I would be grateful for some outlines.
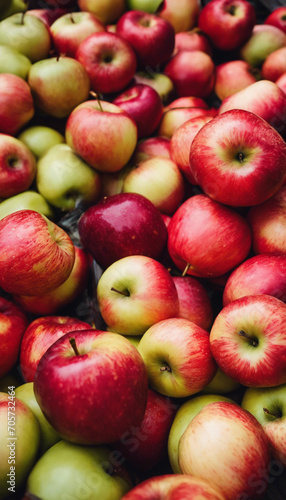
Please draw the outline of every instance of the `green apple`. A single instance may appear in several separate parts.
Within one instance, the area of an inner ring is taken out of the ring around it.
[[[25,481],[37,458],[40,441],[40,430],[38,421],[26,404],[16,398],[14,389],[8,387],[8,393],[0,393],[0,498],[3,499],[16,492],[24,485]]]
[[[37,159],[44,155],[51,147],[57,144],[65,143],[65,137],[59,132],[51,127],[38,125],[29,127],[19,134],[18,139],[25,143],[32,152]],[[1,53],[1,46],[0,48],[0,55]]]
[[[190,399],[181,405],[176,414],[170,430],[168,441],[168,452],[170,464],[174,473],[181,473],[178,460],[178,450],[181,437],[191,421],[204,406],[211,403],[219,401],[227,401],[232,402],[230,399],[220,395],[201,395]]]
[[[8,73],[13,74],[22,78],[25,80],[27,79],[28,73],[32,64],[30,60],[26,56],[22,54],[17,50],[11,47],[4,45],[0,45],[0,73]]]
[[[62,210],[73,210],[80,202],[85,205],[92,205],[98,200],[101,189],[101,182],[99,173],[82,159],[66,144],[57,144],[48,150],[46,154],[39,159],[37,166],[36,183],[38,191],[50,204]]]
[[[275,26],[264,24],[256,24],[253,29],[250,37],[240,49],[240,59],[244,60],[254,67],[260,67],[263,63],[268,55],[278,49],[286,45],[286,33]]]
[[[61,440],[61,438],[59,435],[49,423],[43,414],[41,409],[38,404],[34,395],[33,382],[30,382],[23,384],[15,389],[15,393],[16,397],[28,406],[38,420],[40,427],[40,453],[41,455],[57,442]]]
[[[24,0],[1,0],[0,3],[0,20],[6,19],[7,18],[16,13],[19,13],[24,12],[28,9],[27,2]]]
[[[241,407],[247,410],[259,421],[268,437],[270,442],[273,457],[281,462],[285,467],[286,465],[286,389],[286,384],[280,386],[265,388],[248,388],[245,392],[241,403]]]
[[[150,68],[149,70],[141,71],[134,74],[134,80],[136,84],[145,84],[151,86],[155,90],[156,90],[162,100],[163,104],[167,104],[172,98],[175,94],[175,90],[174,85],[171,79],[166,74],[156,72]]]
[[[52,208],[41,194],[31,190],[27,190],[4,200],[0,204],[0,220],[7,215],[8,215],[19,210],[28,209],[36,211],[44,215],[50,219],[54,219],[54,212]]]
[[[160,5],[164,1],[162,0],[127,0],[127,9],[130,10],[139,10],[151,13],[155,13]]]
[[[118,472],[114,464],[117,458],[111,450],[107,447],[96,447],[77,445],[64,441],[60,441],[48,450],[38,461],[32,470],[27,480],[26,491],[44,500],[67,499],[110,500],[120,500],[123,496],[132,486],[128,473],[122,466],[122,473]]]
[[[218,369],[216,373],[216,374],[212,380],[202,391],[202,393],[209,394],[225,394],[233,391],[240,387],[240,384],[236,381],[227,375],[219,368]]]

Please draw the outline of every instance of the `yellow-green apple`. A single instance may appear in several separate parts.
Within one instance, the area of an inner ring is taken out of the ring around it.
[[[179,107],[166,107],[158,128],[158,135],[171,139],[178,128],[188,121],[197,117],[205,117],[209,118],[211,114],[210,110],[209,110],[204,107],[200,107],[186,106],[183,105]]]
[[[280,461],[285,467],[286,463],[286,451],[285,432],[286,420],[285,416],[286,408],[286,402],[285,398],[286,392],[286,384],[271,388],[248,388],[245,392],[241,402],[241,407],[253,414],[256,419],[260,422],[270,442],[272,455],[275,459]]]
[[[275,82],[278,87],[283,90],[283,91],[286,95],[286,72],[282,74],[276,81],[277,82]]]
[[[83,65],[73,58],[61,56],[41,60],[33,64],[29,72],[28,78],[35,104],[43,112],[51,116],[58,118],[66,118],[72,111],[76,107],[81,103],[87,100],[90,90],[90,82],[89,77]]]
[[[286,255],[272,254],[262,254],[252,257],[246,260],[232,272],[227,281],[223,293],[223,305],[225,306],[232,301],[244,296],[261,294],[272,295],[286,303]]]
[[[148,389],[147,405],[143,419],[139,427],[132,428],[121,436],[120,440],[113,444],[114,450],[119,451],[121,455],[121,463],[126,461],[137,471],[146,473],[168,458],[167,445],[170,428],[179,405],[169,398],[157,393],[151,389]]]
[[[34,126],[26,127],[17,137],[20,141],[24,142],[37,159],[44,155],[51,147],[57,144],[61,144],[65,142],[64,136],[57,130],[48,126],[42,125],[32,125]]]
[[[96,16],[103,24],[107,25],[116,22],[119,18],[126,10],[126,0],[101,0],[99,3],[98,0],[78,0],[78,5],[81,11],[85,11],[90,12]]]
[[[32,64],[30,60],[26,56],[22,54],[16,49],[7,45],[0,45],[0,73],[6,73],[13,74],[26,80],[28,75],[29,70]]]
[[[75,253],[74,245],[68,234],[61,228],[43,215],[33,210],[20,210],[4,217],[0,222],[0,286],[9,293],[15,294],[34,295],[46,293],[58,287],[67,279],[71,272],[74,263]]]
[[[205,194],[209,196],[214,200],[230,206],[250,206],[259,205],[276,193],[283,183],[286,173],[286,143],[279,133],[264,120],[252,112],[241,109],[231,109],[220,114],[206,124],[199,130],[191,144],[189,161],[191,172],[197,184],[201,187]],[[230,97],[234,98],[238,93]],[[240,126],[243,121],[243,128]]]
[[[39,362],[34,380],[34,389],[36,398],[46,418],[64,439],[79,444],[92,445],[117,441],[126,432],[134,426],[140,425],[146,409],[148,385],[147,372],[142,358],[137,349],[126,339],[122,335],[91,329],[83,331],[74,331],[66,334],[49,347]]]
[[[208,395],[211,394],[228,394],[240,388],[241,384],[227,375],[219,368],[218,368],[216,373],[214,377],[211,381],[200,393]]]
[[[226,401],[231,402],[231,399],[225,397],[220,395],[213,394],[209,395],[198,395],[188,399],[178,409],[175,416],[169,433],[168,442],[168,455],[170,464],[174,474],[178,474],[181,473],[178,460],[178,456],[179,442],[187,427],[192,420],[203,407],[208,404],[219,401]]]
[[[168,138],[161,136],[153,136],[142,140],[142,141],[138,142],[131,161],[133,164],[137,164],[143,161],[155,156],[160,157],[170,158],[170,141]]]
[[[286,72],[286,45],[285,47],[280,48],[268,55],[262,65],[261,74],[263,79],[268,80],[275,82],[282,74]]]
[[[20,351],[20,365],[22,376],[26,382],[33,382],[39,361],[51,345],[64,335],[75,330],[86,330],[90,329],[90,325],[74,317],[66,316],[51,316],[47,316],[39,317],[32,321],[26,329],[22,339]]]
[[[66,144],[57,144],[49,149],[37,162],[36,186],[39,193],[53,206],[61,210],[66,211],[72,210],[80,204],[85,208],[97,202],[101,193],[101,183],[100,174],[75,153],[71,147]]]
[[[153,324],[165,319],[177,316],[179,308],[179,303],[176,288],[172,278],[166,268],[159,262],[149,257],[137,255],[125,257],[115,262],[105,270],[99,280],[97,288],[97,296],[99,308],[102,316],[107,325],[119,333],[127,335],[141,335]]]
[[[277,27],[286,33],[286,6],[282,6],[280,7],[274,8],[270,14],[268,15],[264,21],[264,24],[267,24],[272,25]]]
[[[190,474],[209,481],[210,485],[219,489],[227,500],[231,500],[235,498],[259,498],[257,484],[259,484],[268,468],[270,461],[270,453],[268,439],[261,425],[254,416],[236,404],[222,401],[205,405],[197,415],[190,422],[180,440],[179,447],[179,465],[183,474]]]
[[[89,36],[81,42],[76,52],[75,57],[85,68],[89,76],[92,89],[96,92],[107,94],[116,93],[122,91],[131,81],[134,75],[136,68],[136,57],[132,47],[126,40],[120,37],[117,33],[105,32],[97,32]]]
[[[34,104],[30,88],[27,82],[20,77],[16,75],[8,73],[2,73],[0,76],[0,133],[14,135],[18,133],[18,131],[32,119],[34,115]]]
[[[74,151],[93,167],[101,172],[115,172],[121,170],[127,163],[130,159],[135,149],[137,142],[137,127],[133,119],[123,110],[114,104],[106,101],[99,102],[91,100],[83,103],[75,108],[70,115],[67,121],[66,128],[66,142]]]
[[[138,349],[145,363],[147,370],[149,383],[152,388],[158,392],[166,396],[179,398],[188,397],[199,392],[211,381],[215,374],[217,369],[210,347],[209,336],[208,332],[191,321],[181,318],[175,317],[160,321],[150,327],[143,335],[139,343]]]
[[[15,397],[14,387],[8,387],[8,393],[0,393],[0,492],[1,499],[5,499],[20,491],[24,485],[29,473],[37,459],[40,442],[40,427],[36,418],[27,405]]]
[[[15,394],[16,398],[24,403],[32,412],[38,421],[40,428],[40,444],[39,451],[40,455],[41,455],[57,442],[61,439],[59,435],[53,428],[49,423],[43,414],[36,400],[34,392],[33,382],[30,382],[22,384],[15,389]]]
[[[229,376],[243,385],[251,387],[271,387],[286,383],[285,361],[286,357],[286,304],[273,296],[260,294],[245,296],[237,299],[222,308],[215,319],[210,332],[210,343],[212,352],[218,366]]]
[[[106,446],[83,446],[70,443],[66,441],[60,441],[47,451],[36,463],[28,477],[26,485],[26,490],[27,498],[31,499],[42,498],[46,500],[54,500],[57,498],[82,498],[86,497],[90,500],[121,500],[122,496],[132,487],[132,482],[128,471],[122,466],[116,466],[116,456],[112,456],[112,450]]]
[[[2,0],[3,6],[1,4],[0,13],[0,20],[3,20],[19,12],[24,12],[27,10],[28,6],[26,0]]]
[[[139,10],[151,13],[155,13],[159,6],[162,0],[127,0],[127,9],[130,10]]]
[[[251,229],[252,237],[252,248],[255,254],[260,254],[269,253],[274,254],[279,253],[286,254],[286,242],[285,238],[286,230],[286,219],[285,215],[286,199],[286,186],[283,185],[271,198],[260,205],[256,207],[252,207],[247,214],[247,219]]]
[[[175,0],[163,0],[160,5],[156,13],[161,17],[169,21],[172,25],[174,27],[175,33],[181,32],[185,32],[197,26],[198,16],[201,6],[200,0],[181,0],[180,4],[180,8],[178,10],[178,5]]]
[[[218,489],[212,487],[209,482],[189,475],[175,474],[163,474],[165,475],[153,476],[148,478],[138,484],[122,497],[122,500],[153,500],[157,499],[164,500],[173,500],[186,499],[188,498],[194,500],[226,500],[226,498],[222,495]]]
[[[251,35],[256,22],[256,14],[254,6],[249,2],[245,0],[213,0],[202,7],[199,15],[198,22],[198,26],[208,37],[216,48],[226,51],[230,51],[239,48],[242,44],[248,40]]]
[[[75,57],[76,52],[81,42],[93,33],[106,31],[105,27],[101,21],[96,16],[89,12],[78,11],[80,12],[73,12],[64,14],[53,22],[50,28],[53,44],[58,54],[64,54],[69,57]]]
[[[48,57],[51,46],[51,39],[48,27],[38,18],[27,13],[23,14],[17,13],[6,18],[0,22],[0,43],[6,45],[13,47],[30,59],[32,63]]]
[[[241,59],[247,62],[254,67],[261,67],[261,66],[268,55],[272,52],[286,45],[286,34],[282,30],[277,27],[266,24],[256,24],[253,29],[251,35],[244,45],[240,48],[239,55]]]
[[[173,261],[179,269],[191,275],[201,277],[218,277],[233,269],[248,256],[251,246],[251,232],[249,226],[244,217],[232,209],[214,200],[203,194],[196,194],[182,203],[173,216],[168,227],[168,251]]]
[[[165,63],[169,60],[174,50],[175,38],[175,32],[172,24],[168,21],[154,14],[139,10],[131,10],[124,13],[119,19],[116,26],[116,33],[125,40],[133,47],[137,59],[138,67],[142,69],[149,68],[155,68]]]
[[[190,96],[198,96],[196,97],[206,98],[210,96],[213,90],[215,81],[215,65],[210,55],[200,50],[188,51],[190,50],[181,50],[174,55],[169,61],[164,68],[164,72],[173,82],[176,92],[179,97]]]
[[[161,120],[163,113],[163,105],[159,95],[151,86],[143,84],[136,84],[128,87],[124,92],[117,95],[112,102],[126,111],[134,120],[137,126],[138,134],[138,139],[151,136],[156,130]]]
[[[211,56],[212,56],[213,50],[212,45],[210,41],[204,32],[196,26],[192,29],[188,31],[184,31],[176,33],[175,38],[175,43],[174,54],[181,50],[199,50],[205,52]]]
[[[143,84],[151,86],[159,95],[161,99],[163,104],[165,104],[171,100],[175,93],[174,85],[171,79],[166,75],[161,72],[154,71],[150,68],[144,70],[138,71],[134,74],[133,80],[135,84]]]
[[[16,305],[13,301],[0,297],[0,313],[1,335],[1,339],[2,353],[0,369],[0,377],[1,377],[9,373],[12,368],[16,365],[20,350],[20,346],[23,335],[29,323],[29,321],[26,315],[20,307]]]
[[[179,301],[179,310],[178,317],[186,319],[193,322],[205,330],[209,330],[213,320],[213,310],[210,298],[206,289],[197,279],[190,276],[172,276],[177,290]]]
[[[0,133],[0,198],[8,198],[18,194],[28,189],[35,179],[37,167],[35,157],[26,145],[16,138],[9,135]]]
[[[215,80],[214,91],[221,101],[233,94],[245,88],[260,79],[260,70],[251,66],[248,62],[241,60],[233,60],[224,62],[216,66],[215,71]]]
[[[159,211],[168,215],[173,214],[180,204],[184,196],[185,188],[184,179],[177,165],[170,158],[154,157],[144,161],[130,169],[123,181],[123,186],[122,191],[125,193],[137,193],[143,195],[151,201]]]
[[[53,219],[55,215],[53,209],[41,195],[35,191],[30,190],[26,190],[26,191],[10,197],[4,200],[0,204],[0,219],[3,219],[5,216],[10,214],[19,210],[28,209],[36,211],[43,214],[50,219]]]
[[[78,224],[78,229],[82,245],[84,246],[101,267],[106,268],[116,261],[129,255],[144,255],[156,259],[161,255],[167,240],[167,230],[159,210],[145,197],[136,193],[121,193],[116,195],[105,197],[99,202],[88,209],[80,218]]]

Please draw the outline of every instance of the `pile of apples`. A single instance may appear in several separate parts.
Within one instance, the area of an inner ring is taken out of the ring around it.
[[[286,6],[240,0],[59,0],[0,0],[0,500],[224,500],[285,499],[286,427]]]

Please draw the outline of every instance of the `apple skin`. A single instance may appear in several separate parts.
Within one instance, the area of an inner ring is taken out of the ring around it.
[[[285,433],[286,421],[285,417],[286,405],[285,396],[286,384],[272,388],[248,388],[244,394],[241,403],[242,408],[252,413],[262,426],[270,442],[272,455],[275,459],[281,461],[285,466],[286,462],[286,452]]]
[[[260,70],[252,67],[248,62],[240,60],[231,60],[217,65],[215,71],[215,82],[214,91],[221,101],[239,91],[245,88],[260,79]]]
[[[114,262],[129,255],[145,255],[155,259],[160,256],[167,241],[167,231],[161,215],[159,211],[147,198],[135,193],[121,193],[103,199],[95,205],[89,208],[80,218],[78,224],[78,229],[82,245],[86,248],[100,266],[104,268],[108,267]]]
[[[206,289],[197,279],[190,276],[172,276],[176,287],[179,299],[179,312],[178,317],[186,319],[193,322],[203,329],[209,330],[212,324],[213,318],[213,311],[212,304]]]
[[[197,27],[195,27],[188,31],[183,31],[176,33],[175,37],[175,41],[174,54],[181,50],[199,50],[205,52],[212,57],[213,51],[212,45],[207,37],[204,32]]]
[[[117,96],[112,102],[125,110],[134,120],[137,126],[138,134],[138,139],[151,136],[156,130],[161,120],[163,113],[163,105],[158,93],[149,85],[138,84],[136,85],[130,86],[122,93]]]
[[[97,288],[97,298],[100,311],[103,318],[107,325],[119,333],[126,335],[141,335],[152,325],[164,319],[177,316],[179,308],[179,304],[177,292],[173,280],[166,268],[159,262],[149,257],[137,255],[125,257],[115,262],[105,270],[99,280]],[[123,292],[125,295],[117,292]]]
[[[181,0],[179,10],[176,0],[163,0],[160,5],[157,11],[157,14],[171,23],[174,28],[175,33],[185,32],[197,26],[198,17],[201,6],[200,0]]]
[[[216,373],[214,377],[211,381],[200,393],[208,395],[213,394],[227,394],[232,392],[240,388],[241,384],[227,375],[219,368],[218,368]]]
[[[260,423],[250,413],[233,403],[222,401],[208,404],[193,418],[181,438],[179,446],[179,464],[183,474],[190,474],[209,481],[210,485],[219,489],[227,500],[231,500],[235,498],[259,498],[257,484],[262,478],[270,462],[270,453],[268,439]],[[224,480],[228,477],[229,481]]]
[[[267,24],[272,25],[277,27],[286,33],[286,6],[282,6],[276,8],[268,15],[264,21],[264,24]]]
[[[116,172],[122,169],[130,159],[135,149],[137,142],[137,127],[133,119],[123,110],[114,104],[106,101],[101,101],[101,109],[97,101],[86,101],[75,108],[68,118],[66,126],[66,141],[69,146],[90,165],[100,172]]]
[[[252,207],[247,214],[247,219],[251,229],[252,237],[252,249],[255,254],[263,254],[268,253],[272,254],[279,253],[286,254],[285,233],[285,217],[286,195],[286,186],[283,185],[271,198],[260,205],[256,207]]]
[[[117,34],[109,32],[99,32],[91,35],[81,42],[76,52],[75,57],[85,68],[89,76],[91,84],[91,88],[96,92],[107,94],[116,93],[121,91],[131,82],[136,70],[136,57],[132,47],[128,42]]]
[[[173,52],[175,43],[175,34],[174,29],[170,22],[154,14],[138,10],[132,10],[124,13],[118,21],[116,31],[118,35],[130,43],[134,50],[137,58],[138,68],[144,69],[147,68],[155,68],[165,63],[171,56]]]
[[[0,297],[0,313],[1,335],[2,356],[0,370],[0,378],[7,374],[16,364],[20,350],[20,346],[23,335],[29,323],[27,316],[20,307],[16,305],[13,301]]]
[[[144,70],[138,71],[134,74],[132,81],[136,84],[143,84],[151,86],[159,95],[163,104],[167,104],[174,96],[175,92],[174,86],[172,80],[166,75],[161,72],[158,72],[149,68]]]
[[[137,349],[126,339],[122,335],[96,330],[85,330],[68,333],[59,339],[48,349],[39,362],[34,380],[34,389],[36,398],[46,418],[64,439],[79,444],[92,445],[117,441],[121,436],[133,426],[140,425],[146,409],[148,385],[147,372],[143,361]],[[70,337],[74,337],[79,354],[76,355],[70,342]]]
[[[81,446],[64,441],[60,441],[47,451],[37,462],[28,476],[26,487],[26,494],[28,499],[44,498],[47,500],[53,500],[56,498],[82,498],[82,495],[88,495],[89,500],[95,500],[100,498],[102,500],[120,500],[125,493],[132,487],[132,482],[128,472],[124,467],[116,466],[116,457],[113,457],[111,449],[106,446]]]
[[[32,210],[19,210],[3,218],[0,222],[0,251],[1,255],[0,268],[0,285],[7,292],[13,294],[35,295],[49,292],[62,284],[70,274],[75,260],[75,250],[73,242],[65,231],[41,214]]]
[[[32,64],[30,60],[26,56],[22,54],[17,50],[13,48],[6,45],[0,45],[0,73],[6,73],[13,74],[25,80],[27,80],[28,73],[30,68]]]
[[[263,24],[256,24],[253,29],[250,37],[246,43],[240,48],[239,55],[241,59],[247,62],[254,67],[261,67],[261,66],[268,55],[272,52],[286,45],[286,34],[280,29],[274,26]]]
[[[65,8],[61,8],[57,6],[55,9],[45,8],[37,8],[29,9],[29,15],[33,15],[37,17],[43,22],[45,23],[48,28],[59,18],[69,12],[69,9]],[[65,0],[65,4],[67,4],[67,0]]]
[[[30,187],[36,175],[36,171],[37,167],[35,158],[27,146],[16,138],[9,135],[0,133],[0,198],[9,198],[26,190]]]
[[[126,8],[126,0],[102,0],[99,2],[96,0],[78,0],[78,6],[81,11],[85,11],[89,12],[93,14],[105,25],[115,23],[124,12]]]
[[[275,51],[268,55],[263,64],[261,69],[262,79],[269,80],[275,82],[282,74],[286,72],[286,46]]]
[[[161,2],[161,0],[127,0],[127,10],[139,10],[151,13],[156,13],[157,10]]]
[[[168,251],[173,261],[179,269],[193,276],[202,277],[218,277],[233,269],[247,257],[251,246],[251,234],[249,226],[244,218],[232,209],[212,200],[204,194],[199,194],[191,197],[182,203],[173,216],[168,227]]]
[[[171,139],[176,131],[185,123],[190,120],[199,117],[205,117],[209,118],[211,115],[211,111],[202,107],[197,107],[187,106],[187,108],[183,105],[179,107],[166,107],[158,129],[158,135]]]
[[[170,158],[170,141],[168,138],[161,136],[155,136],[144,139],[138,143],[135,150],[130,163],[137,164],[154,156],[159,157]]]
[[[65,142],[65,138],[61,133],[54,129],[50,127],[42,125],[34,125],[26,128],[19,134],[17,138],[21,141],[27,146],[37,159],[44,155],[51,147],[57,144],[61,144]]]
[[[34,117],[34,103],[30,88],[26,81],[19,77],[19,76],[7,73],[2,73],[0,76],[0,133],[12,135],[16,135],[22,127],[28,123]]]
[[[27,10],[27,3],[23,0],[7,0],[3,0],[2,4],[4,1],[6,5],[1,6],[0,13],[0,20],[3,20],[11,16],[16,13],[21,12],[26,12]]]
[[[147,369],[149,384],[153,389],[162,394],[171,397],[188,397],[199,392],[211,381],[215,374],[217,369],[215,362],[210,349],[209,336],[208,332],[189,320],[177,317],[160,321],[150,327],[143,335],[139,343],[138,349],[145,363]]]
[[[227,281],[223,293],[223,305],[225,306],[231,302],[241,297],[251,295],[264,294],[273,296],[286,303],[286,255],[272,254],[261,254],[253,257],[246,260],[232,272]]]
[[[20,365],[22,376],[26,382],[33,382],[39,362],[43,355],[54,342],[69,332],[76,330],[89,330],[91,325],[76,318],[67,316],[43,316],[32,321],[26,329],[22,339],[20,353]]]
[[[188,498],[194,500],[226,500],[226,498],[216,489],[210,486],[209,482],[200,479],[196,477],[192,477],[188,475],[177,474],[169,475],[163,475],[150,477],[136,486],[128,493],[122,497],[122,500],[153,500],[157,499],[166,500],[179,500],[184,498]]]
[[[286,72],[285,72],[276,80],[276,84],[286,95]]]
[[[286,304],[275,297],[261,294],[241,297],[223,307],[216,317],[212,326],[210,334],[210,343],[212,352],[218,366],[229,376],[243,385],[251,387],[272,387],[286,383],[285,363],[286,355]]]
[[[199,130],[191,144],[189,161],[191,172],[196,182],[208,196],[217,201],[230,206],[251,206],[258,205],[270,198],[283,184],[286,172],[286,143],[276,130],[254,113],[240,109],[231,109],[220,114]]]
[[[47,218],[52,219],[54,218],[54,213],[52,208],[40,194],[34,191],[28,190],[11,197],[4,200],[0,203],[0,219],[2,219],[6,216],[19,210],[28,209],[36,211],[46,216]]]

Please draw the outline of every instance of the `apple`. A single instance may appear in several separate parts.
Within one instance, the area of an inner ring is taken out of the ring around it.
[[[270,199],[257,207],[252,207],[247,214],[247,219],[251,229],[252,235],[252,249],[255,254],[260,254],[269,253],[274,254],[279,253],[286,254],[285,235],[285,216],[286,194],[286,186],[282,186]]]
[[[34,104],[30,88],[26,81],[25,81],[20,77],[16,75],[8,73],[2,73],[0,76],[0,133],[12,135],[16,135],[22,127],[28,123],[34,117]]]
[[[100,266],[104,268],[108,267],[114,262],[129,255],[145,255],[155,259],[161,255],[167,240],[167,230],[163,220],[159,211],[148,199],[141,195],[136,193],[122,193],[104,198],[99,202],[88,209],[80,218],[78,223],[78,227],[81,243],[88,251]]]
[[[37,17],[43,22],[45,23],[48,28],[59,18],[69,12],[69,9],[57,6],[53,9],[48,7],[40,8],[29,8],[29,15],[33,15]],[[61,0],[62,4],[65,3],[67,7],[67,0],[64,0],[64,2]],[[35,5],[36,6],[38,6],[37,1]]]
[[[213,48],[211,43],[204,32],[196,26],[192,29],[187,31],[183,31],[176,33],[175,37],[175,41],[174,54],[181,50],[188,50],[192,51],[195,50],[199,50],[205,52],[211,56],[212,56],[213,52]]]
[[[232,60],[230,61],[224,62],[216,66],[215,73],[215,80],[214,91],[221,101],[230,96],[254,83],[261,78],[259,69],[252,67],[248,62],[241,60]]]
[[[253,257],[246,260],[232,272],[227,281],[223,293],[223,305],[225,306],[231,302],[241,297],[251,295],[264,294],[273,296],[286,303],[286,255],[272,254],[261,254]]]
[[[205,99],[199,97],[191,96],[187,96],[183,97],[177,98],[173,100],[166,106],[164,107],[165,111],[169,111],[170,109],[185,108],[200,108],[209,109],[208,105]]]
[[[204,277],[218,277],[231,270],[243,261],[249,253],[251,245],[251,234],[249,226],[244,217],[225,205],[215,201],[203,194],[196,194],[182,203],[173,216],[168,227],[168,251],[173,261],[179,269],[193,276]]]
[[[131,81],[134,75],[136,68],[136,57],[132,47],[126,40],[120,37],[117,33],[105,32],[97,32],[89,36],[81,42],[76,52],[75,57],[85,68],[89,76],[92,89],[96,92],[107,94],[116,93],[122,91]]]
[[[0,285],[7,292],[13,294],[35,295],[49,292],[62,284],[70,274],[74,263],[75,253],[74,245],[67,233],[57,225],[38,212],[31,210],[19,210],[3,218],[0,222]]]
[[[286,6],[280,6],[282,7],[277,7],[273,9],[271,13],[268,15],[264,21],[264,24],[267,24],[272,25],[277,27],[286,33]]]
[[[200,117],[207,117],[207,118],[211,117],[211,111],[205,107],[201,107],[185,106],[184,105],[177,107],[166,107],[158,129],[158,135],[171,139],[178,128],[188,121],[195,118]]]
[[[181,404],[177,411],[170,429],[168,440],[168,457],[174,474],[180,474],[181,472],[179,465],[178,458],[179,443],[181,438],[189,424],[204,406],[211,403],[219,401],[226,401],[231,402],[231,399],[216,394],[208,395],[195,395],[194,397],[190,398]]]
[[[11,495],[20,492],[25,483],[29,473],[37,459],[38,455],[40,440],[40,429],[38,421],[26,404],[15,397],[14,387],[8,387],[8,393],[0,393],[0,473],[0,497],[6,499]]]
[[[253,28],[251,35],[249,38],[239,50],[239,55],[241,59],[247,62],[254,67],[261,67],[267,56],[272,52],[286,45],[286,34],[282,30],[277,27],[266,24],[256,24]]]
[[[159,95],[151,86],[142,84],[137,84],[128,87],[124,92],[119,94],[112,102],[127,112],[134,120],[137,126],[138,134],[138,139],[151,136],[156,130],[160,122],[163,115],[163,105]]]
[[[26,382],[33,382],[39,362],[44,354],[53,343],[64,335],[75,330],[86,330],[90,329],[90,325],[74,317],[66,316],[43,316],[33,320],[26,329],[22,339],[20,351],[20,365],[22,376]]]
[[[210,298],[206,289],[197,279],[190,276],[172,276],[177,290],[179,301],[179,312],[178,317],[191,321],[200,327],[206,330],[210,329],[213,319],[213,310]]]
[[[143,335],[139,343],[138,349],[145,363],[148,375],[149,384],[156,391],[166,396],[179,398],[188,397],[199,392],[211,381],[215,374],[217,369],[214,359],[211,352],[208,332],[192,322],[183,318],[175,317],[160,321],[150,327]]]
[[[48,57],[51,46],[51,39],[48,27],[38,18],[32,15],[19,13],[16,13],[6,18],[0,22],[0,44],[8,45],[18,50],[28,58],[32,63]]]
[[[161,320],[177,316],[179,308],[178,295],[172,278],[167,270],[161,263],[147,256],[134,255],[123,258],[115,262],[104,271],[98,282],[97,291],[97,298],[100,312],[106,324],[119,333],[126,335],[141,335],[152,325]]]
[[[39,362],[34,380],[34,389],[36,398],[46,418],[64,439],[79,444],[91,445],[114,442],[121,438],[123,433],[140,424],[144,416],[146,407],[148,384],[146,369],[143,361],[137,349],[126,339],[120,335],[93,329],[68,333],[51,345]]]
[[[87,38],[90,35],[97,32],[102,32],[106,31],[105,27],[101,21],[96,16],[89,12],[84,12],[81,11],[77,12],[73,12],[64,14],[53,22],[50,28],[53,44],[58,54],[64,54],[69,57],[75,57],[76,52],[81,42]]]
[[[38,192],[27,190],[3,200],[0,204],[0,219],[2,219],[6,216],[19,210],[27,209],[36,211],[44,215],[49,219],[53,219],[55,215],[52,208],[42,196]]]
[[[111,449],[106,446],[81,446],[64,441],[60,441],[47,451],[37,462],[30,473],[27,480],[26,487],[27,499],[45,498],[47,500],[54,500],[57,498],[83,498],[83,494],[90,500],[96,500],[100,498],[102,500],[120,500],[125,493],[132,487],[132,482],[128,472],[123,466],[116,466],[116,457],[113,456]]]
[[[170,158],[170,141],[168,138],[161,136],[153,136],[142,140],[142,141],[138,142],[131,161],[133,164],[137,164],[155,156],[158,157]]]
[[[286,72],[285,72],[276,80],[276,84],[286,95]]]
[[[286,143],[278,132],[261,118],[252,112],[239,109],[232,109],[222,113],[206,124],[199,130],[191,144],[190,153],[190,166],[191,172],[197,184],[202,188],[204,192],[214,200],[230,206],[251,206],[258,205],[270,198],[282,186],[286,172]]]
[[[42,156],[53,146],[57,144],[61,144],[65,142],[65,138],[60,132],[55,129],[48,126],[42,125],[36,125],[27,127],[19,134],[17,138],[25,144],[30,150],[34,155],[37,160]]]
[[[127,10],[139,10],[151,13],[156,13],[156,12],[162,1],[163,0],[127,0]]]
[[[107,25],[116,22],[119,18],[125,11],[126,7],[126,0],[101,0],[99,3],[98,0],[78,0],[78,6],[81,11],[85,11],[89,12],[93,14],[105,25]]]
[[[32,412],[38,421],[40,428],[40,447],[39,451],[40,455],[41,455],[57,442],[61,439],[59,435],[48,422],[44,416],[35,398],[34,391],[33,382],[29,382],[18,386],[15,390],[15,394],[16,398],[24,403]]]
[[[163,0],[160,5],[158,9],[157,14],[171,23],[174,28],[175,33],[184,32],[189,30],[197,26],[199,12],[201,8],[201,4],[200,0],[181,0],[180,5],[180,9],[178,9],[178,3],[174,0]]]
[[[245,296],[237,299],[222,308],[215,319],[210,332],[210,344],[213,355],[219,367],[229,376],[243,385],[251,387],[271,387],[286,383],[285,363],[286,353],[285,331],[286,304],[273,296],[260,294]]]
[[[285,416],[285,394],[286,384],[280,386],[271,388],[248,388],[244,394],[241,403],[242,408],[250,412],[261,424],[270,442],[272,455],[275,459],[280,461],[284,466],[286,463],[286,446],[284,437],[285,435],[285,427],[286,423]]]
[[[183,474],[190,474],[202,479],[208,480],[210,485],[217,488],[227,500],[231,500],[235,498],[257,498],[257,488],[269,466],[270,460],[270,455],[268,439],[260,423],[250,413],[233,403],[222,401],[205,405],[199,413],[192,419],[181,438],[179,445],[179,464]]]
[[[90,81],[87,73],[84,67],[77,61],[73,58],[67,57],[52,57],[48,59],[43,59],[33,64],[29,72],[28,80],[35,103],[40,110],[49,115],[58,118],[66,118],[72,111],[76,107],[81,103],[87,100],[89,96],[90,86]]]
[[[138,10],[131,10],[124,13],[118,20],[116,30],[117,34],[129,43],[134,49],[137,59],[138,67],[142,69],[149,68],[155,68],[167,62],[173,53],[175,41],[175,32],[172,24],[168,21],[154,14]]]
[[[240,388],[241,384],[232,378],[226,375],[219,367],[215,375],[211,381],[200,393],[208,395],[211,394],[228,394]]]
[[[20,349],[21,340],[26,329],[29,323],[28,318],[21,308],[16,305],[13,301],[0,297],[0,314],[1,336],[1,345],[2,353],[0,369],[0,377],[2,377],[10,372],[11,369],[16,365]]]
[[[91,100],[83,103],[75,108],[70,115],[67,121],[66,128],[66,141],[69,146],[90,165],[100,172],[115,172],[121,170],[127,163],[130,159],[135,149],[137,142],[137,127],[133,119],[123,110],[114,104],[106,101],[97,102]]]
[[[159,95],[161,99],[163,104],[165,104],[171,100],[175,92],[174,85],[171,79],[166,75],[160,72],[156,71],[155,72],[152,68],[148,68],[148,71],[145,67],[145,71],[139,71],[135,72],[132,82],[134,81],[135,84],[143,84],[151,86]]]
[[[0,73],[6,73],[13,74],[23,79],[23,80],[27,80],[28,73],[30,68],[32,64],[30,60],[26,56],[22,54],[17,50],[7,45],[0,45]]]
[[[28,8],[26,0],[2,0],[3,6],[1,4],[0,15],[0,20],[3,20],[13,15],[14,14],[21,12],[26,12],[27,8]]]
[[[0,133],[0,197],[4,198],[8,198],[27,190],[31,185],[36,175],[36,160],[28,147],[16,138],[9,135]]]
[[[275,82],[282,74],[286,72],[286,45],[285,47],[280,48],[268,55],[263,63],[261,70],[262,78]]]

